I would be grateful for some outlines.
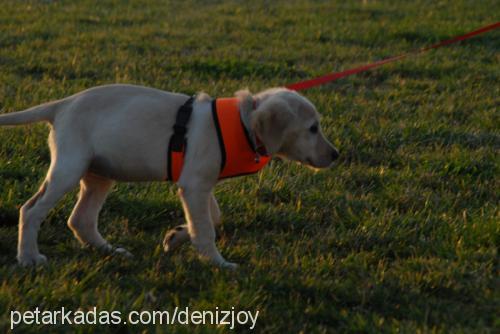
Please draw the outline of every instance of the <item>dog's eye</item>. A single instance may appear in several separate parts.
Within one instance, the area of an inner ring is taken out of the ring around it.
[[[312,125],[309,129],[310,132],[315,134],[316,133],[318,132],[318,126],[316,125]]]

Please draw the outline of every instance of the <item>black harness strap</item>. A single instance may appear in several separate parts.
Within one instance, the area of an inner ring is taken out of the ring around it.
[[[192,107],[195,97],[192,96],[180,107],[177,113],[175,123],[173,127],[174,131],[171,137],[169,142],[168,155],[168,179],[172,181],[172,171],[171,167],[172,161],[172,152],[185,152],[187,148],[187,142],[186,137],[187,129],[187,125],[190,119],[192,112]]]

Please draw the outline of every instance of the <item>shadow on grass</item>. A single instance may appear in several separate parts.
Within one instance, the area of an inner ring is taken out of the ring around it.
[[[178,201],[163,201],[131,199],[125,199],[115,196],[110,196],[103,209],[103,215],[107,217],[112,216],[116,217],[119,216],[124,217],[130,222],[130,226],[142,230],[147,230],[166,227],[177,223],[182,224],[184,218],[182,209]]]
[[[10,207],[0,207],[0,227],[6,226],[16,226],[18,223],[19,214],[18,213],[18,209],[14,207],[8,206]]]

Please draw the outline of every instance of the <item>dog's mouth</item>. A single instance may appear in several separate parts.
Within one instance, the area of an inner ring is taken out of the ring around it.
[[[304,160],[300,162],[305,165],[309,168],[315,171],[317,171],[323,169],[328,168],[332,166],[333,162],[325,163],[315,163],[312,158],[308,157]]]
[[[295,159],[289,157],[288,159],[292,160],[293,161],[314,171],[318,171],[325,167],[321,167],[317,165],[311,157],[310,157]]]
[[[308,168],[316,172],[320,170],[320,168],[319,168],[314,164],[312,159],[308,157],[304,161],[300,162],[305,165]]]

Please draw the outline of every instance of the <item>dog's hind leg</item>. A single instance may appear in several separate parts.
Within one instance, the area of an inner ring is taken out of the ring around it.
[[[40,226],[42,222],[46,217],[48,213],[64,195],[75,187],[85,171],[86,163],[77,157],[76,159],[54,159],[49,170],[48,174],[39,191],[21,207],[19,223],[18,251],[17,258],[20,264],[24,266],[40,264],[46,261],[46,257],[39,252],[37,239]]]
[[[102,236],[98,230],[98,219],[99,213],[114,183],[112,180],[87,173],[80,181],[80,191],[78,200],[68,221],[68,226],[73,232],[75,236],[83,245],[87,245],[105,251],[114,251],[128,255],[132,255],[125,250],[120,248],[114,249]]]
[[[187,224],[183,224],[178,226],[173,229],[169,230],[166,234],[163,243],[165,253],[166,252],[172,252],[180,246],[190,240]],[[211,192],[209,203],[210,216],[213,224],[216,228],[220,225],[221,221],[221,215],[219,207],[215,196]]]

